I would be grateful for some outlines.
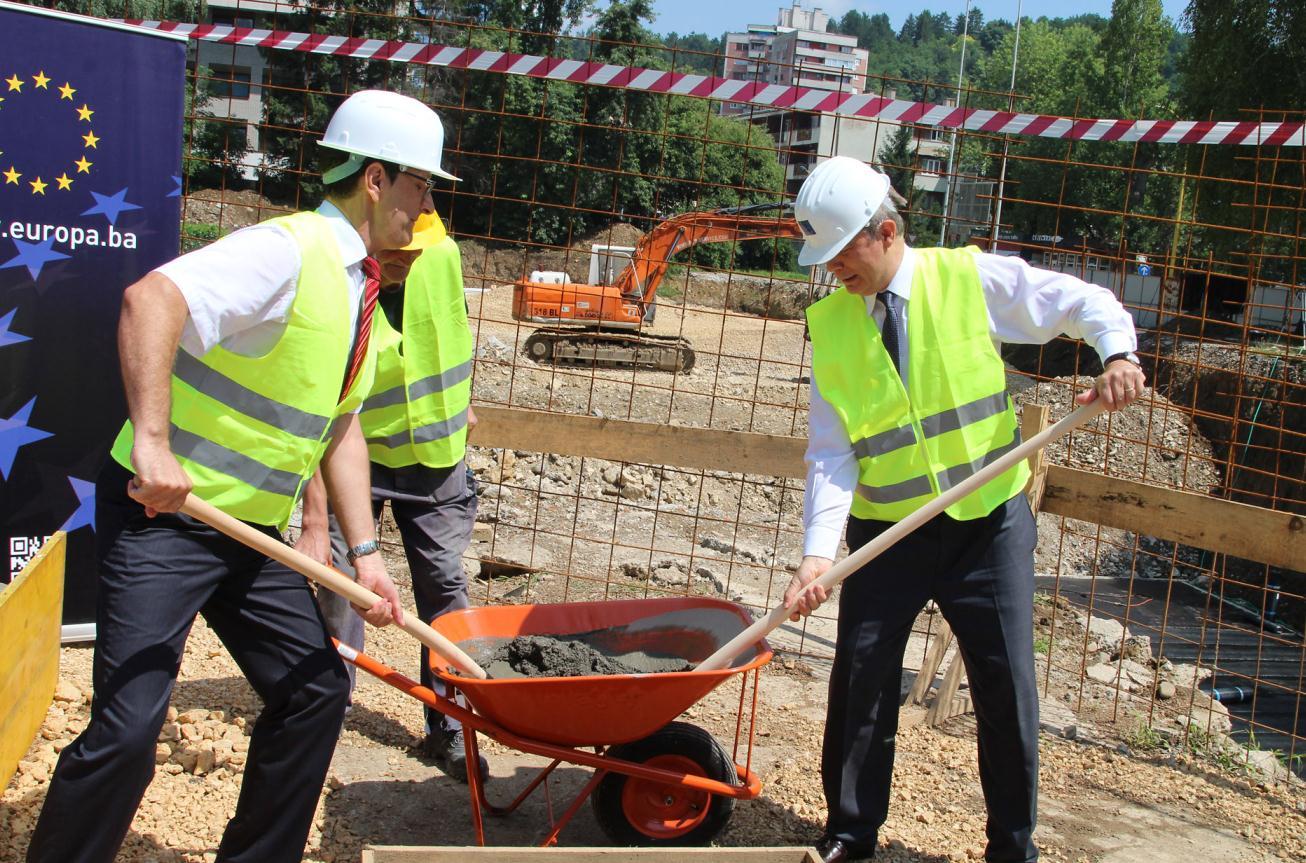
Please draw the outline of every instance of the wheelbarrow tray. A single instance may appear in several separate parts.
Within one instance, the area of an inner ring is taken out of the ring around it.
[[[731,676],[758,668],[772,659],[771,648],[764,641],[722,670],[570,677],[538,677],[477,680],[451,673],[449,660],[432,649],[429,662],[435,674],[461,691],[476,712],[517,735],[564,746],[605,746],[638,740],[660,729]],[[566,636],[595,633],[587,641],[600,641],[615,652],[641,651],[678,657],[696,665],[752,623],[747,611],[732,602],[706,597],[671,597],[648,599],[471,608],[445,613],[432,623],[433,628],[465,650],[526,635]]]

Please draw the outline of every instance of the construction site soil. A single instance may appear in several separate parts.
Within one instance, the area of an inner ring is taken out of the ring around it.
[[[1232,863],[1306,860],[1306,792],[1272,753],[1248,751],[1230,741],[1228,711],[1201,693],[1202,671],[1169,661],[1148,638],[1067,601],[1096,577],[1170,578],[1173,560],[1145,536],[1041,514],[1036,567],[1043,584],[1034,612],[1042,717],[1039,844],[1045,860],[1093,863]],[[720,595],[761,611],[777,603],[801,554],[802,483],[797,480],[474,448],[467,457],[480,485],[480,521],[466,559],[473,604],[571,601],[678,594]],[[700,354],[692,374],[537,366],[519,355],[529,330],[510,319],[511,280],[521,275],[525,260],[474,264],[475,243],[463,242],[477,345],[474,398],[479,402],[681,425],[803,436],[808,388],[802,325],[733,311],[722,292],[711,302],[662,303],[653,331],[687,336]],[[475,840],[465,789],[419,753],[423,717],[418,702],[361,673],[304,858],[315,863],[357,860],[364,845],[467,845]],[[210,862],[236,798],[259,701],[213,633],[201,620],[192,633],[156,753],[157,771],[118,859],[127,863]],[[819,835],[825,815],[818,768],[833,626],[832,603],[800,625],[784,625],[770,638],[777,658],[763,670],[751,767],[764,781],[761,798],[739,804],[718,844],[730,846],[808,845]],[[961,715],[936,728],[920,721],[920,708],[904,708],[890,812],[876,860],[930,863],[981,859],[984,840],[983,806],[976,766],[973,716]],[[1203,493],[1222,484],[1220,460],[1188,411],[1151,390],[1133,410],[1099,419],[1048,452],[1054,462]],[[0,800],[0,863],[21,861],[59,751],[86,725],[89,710],[92,649],[64,647],[59,690],[39,735]],[[486,823],[490,844],[529,845],[542,839],[550,818],[591,774],[565,765],[514,815]],[[510,800],[546,762],[487,741],[493,801]],[[706,728],[730,747],[740,702],[739,686],[727,683],[681,717]],[[1068,412],[1073,394],[1088,378],[1040,382],[1014,371],[1009,380],[1016,401],[1049,404],[1054,420]],[[368,631],[368,651],[412,678],[418,675],[418,648],[406,634],[392,628]],[[937,623],[927,608],[909,645],[903,691],[911,685]],[[608,845],[587,807],[561,835],[563,846]],[[408,572],[387,514],[387,560],[409,608],[413,607]],[[704,297],[696,281],[681,296]]]

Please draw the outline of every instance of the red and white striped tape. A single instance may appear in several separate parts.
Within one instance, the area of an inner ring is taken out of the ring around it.
[[[865,94],[838,93],[810,88],[762,83],[591,62],[395,40],[390,41],[216,25],[128,19],[130,24],[177,34],[193,39],[278,50],[289,50],[395,62],[468,69],[649,92],[691,96],[769,108],[824,112],[859,119],[888,121],[1067,140],[1236,145],[1306,146],[1306,123],[1284,122],[1076,119],[1045,115],[934,105]]]

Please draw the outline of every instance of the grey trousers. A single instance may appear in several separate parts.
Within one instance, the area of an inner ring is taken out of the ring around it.
[[[432,468],[421,465],[401,468],[390,468],[373,463],[371,471],[374,516],[379,518],[383,506],[388,500],[405,548],[418,614],[427,623],[445,612],[468,607],[467,581],[460,557],[469,545],[477,509],[475,481],[463,461],[446,468]],[[345,598],[321,589],[317,595],[330,635],[359,650],[364,649],[364,622]],[[331,539],[335,566],[353,578],[355,570],[347,563],[345,543],[337,522],[331,517]],[[425,709],[427,732],[442,727],[452,732],[460,724],[429,708]],[[429,669],[426,647],[421,648],[421,683],[433,689],[438,682]],[[355,668],[348,664],[352,692]]]
[[[843,582],[840,596],[836,652],[830,680],[822,765],[829,834],[857,846],[872,847],[888,812],[905,649],[914,619],[928,599],[935,599],[955,634],[971,688],[978,727],[979,772],[988,815],[985,860],[1004,863],[1029,863],[1039,857],[1032,839],[1036,815],[1038,764],[1038,701],[1034,668],[1032,614],[1036,528],[1024,494],[1018,494],[983,518],[960,522],[944,514],[927,522]],[[849,548],[856,551],[892,524],[852,518],[846,531]]]

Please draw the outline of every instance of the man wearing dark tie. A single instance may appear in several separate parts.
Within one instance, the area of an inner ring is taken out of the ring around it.
[[[1019,444],[1019,428],[1006,388],[1000,342],[1043,343],[1062,333],[1085,340],[1099,352],[1105,371],[1075,401],[1103,400],[1110,411],[1130,405],[1143,386],[1132,319],[1110,292],[1070,276],[1033,268],[1020,259],[964,249],[914,249],[907,246],[888,178],[858,160],[838,156],[819,165],[806,180],[795,203],[795,216],[806,237],[799,264],[823,264],[844,286],[806,311],[813,349],[803,559],[785,594],[797,620],[829,598],[815,580],[832,566],[846,519],[848,547],[859,548],[929,501]],[[888,812],[904,653],[914,619],[928,600],[935,600],[956,635],[972,690],[977,719],[980,774],[988,813],[986,860],[1022,863],[1038,860],[1033,838],[1036,812],[1038,711],[1032,633],[1034,521],[1023,492],[1029,472],[1023,462],[959,501],[842,582],[822,760],[828,824],[817,846],[825,863],[871,859]]]

